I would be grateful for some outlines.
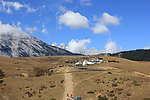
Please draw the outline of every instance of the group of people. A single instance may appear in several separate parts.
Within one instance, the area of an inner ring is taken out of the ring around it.
[[[72,94],[69,95],[67,92],[67,100],[74,100],[74,98]]]

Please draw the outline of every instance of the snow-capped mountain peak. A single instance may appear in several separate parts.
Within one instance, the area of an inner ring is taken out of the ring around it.
[[[51,46],[36,38],[26,33],[25,33],[19,29],[8,24],[4,24],[0,23],[0,56],[7,57],[25,57],[38,56],[42,56],[59,55],[74,55],[74,54],[66,50],[53,46]]]
[[[19,39],[22,38],[26,38],[29,37],[27,38],[31,37],[29,34],[22,32],[23,31],[19,29],[8,24],[1,24],[0,22],[0,37],[9,37],[18,39],[19,37]]]

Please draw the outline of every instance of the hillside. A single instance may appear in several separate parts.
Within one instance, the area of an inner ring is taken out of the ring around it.
[[[121,57],[119,58],[124,58],[136,61],[150,61],[150,49],[139,49],[139,50],[125,51],[117,53],[111,54],[110,55],[110,56]]]
[[[0,75],[2,76],[0,80],[0,100],[31,100],[29,99],[36,100],[61,100],[67,98],[67,94],[75,96],[81,96],[83,100],[100,100],[103,98],[110,100],[146,100],[150,98],[150,92],[149,94],[150,86],[150,81],[149,83],[150,75],[150,67],[149,69],[150,63],[148,62],[141,62],[133,61],[121,58],[113,57],[102,57],[103,61],[118,61],[116,62],[107,62],[93,65],[85,66],[87,68],[102,69],[106,69],[99,71],[90,71],[83,69],[79,69],[75,67],[71,66],[74,62],[91,59],[98,56],[49,56],[47,57],[35,57],[13,58],[5,58],[1,57],[0,60]],[[3,75],[1,75],[1,72],[3,72]]]
[[[76,55],[66,50],[53,46],[49,45],[46,43],[28,34],[23,32],[15,27],[9,25],[1,24],[0,27],[0,56],[3,57],[25,57],[42,56],[59,55]]]

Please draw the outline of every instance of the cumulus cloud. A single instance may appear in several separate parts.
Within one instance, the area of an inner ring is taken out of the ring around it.
[[[108,53],[115,53],[120,51],[118,46],[117,45],[115,41],[111,40],[109,40],[108,43],[106,43],[105,47],[105,51],[103,52]]]
[[[150,46],[148,46],[143,49],[150,49]]]
[[[103,13],[102,16],[103,17],[98,18],[97,16],[93,16],[94,21],[97,21],[94,27],[91,28],[94,34],[95,33],[99,34],[106,33],[110,32],[108,28],[108,26],[110,26],[119,25],[120,23],[120,19],[118,17],[114,16],[111,15],[107,13]]]
[[[34,12],[37,10],[33,8],[32,8],[28,5],[22,4],[18,2],[7,1],[1,0],[0,2],[1,6],[0,7],[0,11],[7,13],[12,13],[12,9],[17,10],[21,10],[19,9],[24,8],[28,11],[26,12]]]
[[[106,25],[119,25],[120,23],[120,19],[118,17],[114,16],[111,15],[107,13],[103,13],[102,16],[101,20],[100,18],[101,23],[105,24]]]
[[[41,32],[46,34],[47,33],[47,29],[45,28],[43,28]]]
[[[33,33],[37,31],[37,28],[35,27],[26,27],[25,30],[26,31],[29,33]]]
[[[85,49],[86,51],[87,44],[88,44],[92,41],[89,39],[77,40],[71,39],[73,40],[69,41],[67,49],[68,50],[74,53],[80,53],[84,52]]]
[[[0,35],[4,34],[2,35],[10,33],[19,32],[20,30],[15,27],[12,26],[8,24],[2,24],[1,20],[0,23]]]
[[[66,49],[66,44],[65,43],[61,43],[60,46],[61,47],[59,48]]]
[[[16,27],[9,24],[3,24],[0,20],[0,36],[7,36],[6,37],[10,35],[12,36],[12,38],[18,39],[16,38],[29,37],[29,35],[25,33],[20,29]],[[1,37],[1,38],[2,38],[3,37]]]
[[[59,17],[59,21],[58,19],[59,24],[63,24],[67,26],[71,27],[71,29],[88,28],[87,27],[89,26],[88,23],[89,22],[87,18],[86,17],[81,15],[80,13],[76,13],[72,11],[67,11],[67,12],[60,16]]]
[[[85,51],[85,55],[94,55],[102,53],[115,53],[120,51],[120,49],[116,43],[115,41],[111,40],[109,40],[105,45],[105,47],[104,45],[105,50],[98,50],[94,48],[94,47],[90,49],[86,49]]]
[[[66,47],[65,43],[61,43],[60,46],[55,42],[51,45],[54,46],[64,49],[65,49],[69,51],[74,53],[78,53],[86,55],[94,55],[102,53],[115,53],[120,51],[119,47],[118,46],[115,41],[111,40],[108,41],[105,46],[104,45],[105,50],[97,50],[97,49],[93,47],[89,49],[87,49],[87,45],[91,43],[91,40],[89,39],[84,39],[80,40],[72,39],[73,40],[69,41],[68,45]]]
[[[88,6],[92,6],[92,2],[91,4],[92,0],[80,0],[80,4],[83,5]]]
[[[96,26],[92,28],[93,32],[94,33],[99,34],[108,33],[109,31],[109,29],[103,24],[96,23],[98,24],[94,25]]]
[[[84,53],[86,55],[94,55],[102,53],[102,51],[98,50],[93,47],[90,49],[86,49]]]

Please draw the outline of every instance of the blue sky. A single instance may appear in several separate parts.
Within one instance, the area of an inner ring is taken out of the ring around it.
[[[21,30],[30,34],[44,41],[49,44],[55,42],[59,45],[60,43],[64,43],[68,46],[73,38],[75,45],[80,46],[79,41],[82,40],[91,40],[89,41],[80,41],[82,42],[86,42],[81,45],[81,49],[87,49],[94,48],[97,50],[104,50],[108,49],[121,50],[126,50],[141,49],[146,47],[149,48],[150,46],[150,8],[149,3],[150,5],[150,0],[0,0],[0,21],[4,24],[9,24],[16,27],[21,28]],[[71,16],[68,20],[68,16]],[[74,22],[74,18],[76,19]]]

